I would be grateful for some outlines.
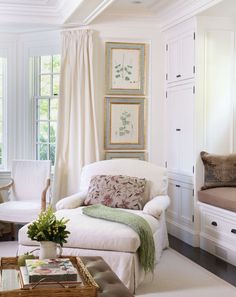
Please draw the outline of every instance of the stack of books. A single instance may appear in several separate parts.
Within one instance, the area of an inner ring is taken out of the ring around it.
[[[45,259],[41,260],[35,259],[26,259],[26,266],[20,266],[20,280],[22,288],[28,288],[40,285],[53,285],[60,284],[66,287],[72,287],[82,283],[82,281],[79,275],[77,269],[73,265],[69,259],[65,258],[58,259]]]

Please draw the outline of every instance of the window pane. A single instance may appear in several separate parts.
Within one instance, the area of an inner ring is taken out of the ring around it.
[[[56,96],[59,94],[59,75],[53,75],[53,95]]]
[[[2,165],[3,155],[3,147],[1,143],[0,145],[0,165]]]
[[[3,105],[3,101],[4,100],[0,99],[0,121],[3,121],[3,111],[2,113]]]
[[[55,161],[55,145],[50,145],[50,160],[52,161],[52,165],[54,165]]]
[[[41,142],[48,142],[49,131],[48,122],[39,122],[39,137],[38,141]]]
[[[51,99],[50,102],[50,120],[56,121],[57,120],[58,106],[58,99]]]
[[[3,97],[3,78],[0,74],[0,97]]]
[[[54,165],[55,156],[56,134],[57,124],[58,102],[59,83],[60,65],[60,55],[53,55],[51,56],[43,56],[34,58],[34,70],[36,74],[36,78],[35,89],[33,90],[34,94],[33,94],[37,104],[35,106],[37,107],[36,114],[36,119],[35,123],[36,129],[36,135],[35,139],[36,151],[37,159],[50,159]]]
[[[39,159],[42,160],[48,160],[48,145],[44,144],[40,144],[39,147]]]
[[[55,143],[56,139],[56,122],[50,122],[50,143]]]
[[[40,95],[43,96],[50,96],[51,94],[51,75],[41,75],[40,91]]]
[[[52,71],[52,60],[51,56],[41,56],[41,73],[51,73]]]
[[[59,73],[60,71],[60,55],[54,55],[53,58],[53,73]]]
[[[49,112],[49,107],[48,103],[49,103],[48,99],[39,99],[38,102],[38,109],[39,115],[38,113],[39,120],[48,120]]]
[[[3,141],[3,124],[4,123],[0,122],[0,143],[4,142]]]

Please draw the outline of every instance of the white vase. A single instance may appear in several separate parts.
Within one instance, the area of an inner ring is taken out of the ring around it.
[[[52,259],[60,257],[62,253],[62,249],[60,245],[54,242],[50,241],[41,241],[40,244],[40,250],[39,259]]]

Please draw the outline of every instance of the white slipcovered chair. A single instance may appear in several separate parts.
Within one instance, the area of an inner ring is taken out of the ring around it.
[[[9,193],[7,200],[3,198],[5,196],[1,195],[0,212],[0,221],[7,222],[22,224],[30,222],[38,217],[40,211],[46,207],[46,198],[48,189],[50,185],[50,161],[22,160],[15,160],[12,162],[11,181],[8,185],[0,187],[0,191],[6,190],[10,192]]]
[[[102,256],[105,260],[128,288],[133,291],[144,278],[145,274],[139,263],[137,251],[140,245],[140,241],[139,237],[134,230],[127,226],[119,223],[92,218],[87,216],[82,213],[82,205],[87,193],[91,177],[97,175],[123,175],[142,178],[147,180],[146,190],[147,200],[143,210],[126,210],[136,214],[144,218],[150,226],[153,233],[155,245],[155,256],[157,263],[160,259],[163,249],[168,246],[168,241],[165,218],[165,211],[169,204],[169,198],[167,195],[167,184],[168,182],[166,169],[144,161],[128,159],[114,159],[94,163],[84,167],[82,171],[80,185],[80,192],[58,201],[56,215],[59,218],[64,217],[70,220],[67,225],[68,229],[71,233],[66,244],[63,246],[63,255],[98,256]],[[27,226],[24,226],[19,232],[19,254],[29,251],[34,249],[38,242],[31,241],[27,236]]]

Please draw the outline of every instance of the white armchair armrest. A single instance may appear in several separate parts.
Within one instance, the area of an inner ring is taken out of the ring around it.
[[[56,205],[56,210],[65,209],[77,208],[78,207],[82,205],[86,197],[87,193],[88,192],[79,192],[64,198],[58,201]]]
[[[146,203],[143,209],[143,212],[151,215],[158,219],[160,216],[162,212],[166,210],[170,203],[170,199],[169,196],[165,195],[161,196],[157,196],[152,199]]]

